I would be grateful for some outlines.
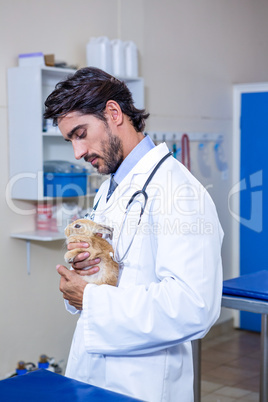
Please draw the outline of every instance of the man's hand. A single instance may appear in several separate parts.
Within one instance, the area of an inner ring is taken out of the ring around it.
[[[78,310],[82,310],[83,302],[83,293],[86,286],[87,282],[82,279],[80,275],[73,271],[68,270],[65,266],[61,265],[57,265],[57,272],[61,275],[60,284],[60,290],[63,294],[63,298],[67,300],[71,306],[73,306]]]
[[[74,259],[74,262],[72,266],[75,271],[80,275],[90,275],[95,273],[99,271],[99,267],[95,265],[100,263],[100,258],[98,258],[93,260],[89,260],[87,259],[91,256],[89,252],[79,253]],[[67,247],[68,249],[69,250],[85,248],[87,248],[90,246],[86,243],[69,243]]]

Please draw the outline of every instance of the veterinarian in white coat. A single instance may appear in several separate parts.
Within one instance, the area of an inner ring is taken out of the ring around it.
[[[81,381],[147,401],[193,402],[193,369],[191,341],[204,336],[219,316],[222,284],[221,246],[223,234],[214,205],[209,195],[185,167],[172,157],[168,157],[158,170],[147,187],[148,201],[139,228],[128,253],[121,265],[121,274],[118,286],[83,284],[81,302],[71,287],[79,289],[81,277],[75,272],[71,272],[62,266],[57,267],[61,277],[61,290],[67,302],[67,309],[73,313],[80,312],[70,352],[66,375]],[[119,184],[107,202],[106,198],[109,187],[109,179],[102,185],[95,199],[98,203],[94,221],[114,227],[113,245],[118,241],[118,256],[123,255],[132,238],[136,228],[139,204],[134,205],[120,234],[120,229],[126,206],[133,193],[141,189],[155,166],[168,151],[166,144],[161,144],[146,152]],[[91,162],[101,173],[105,163],[101,153],[90,149],[92,142],[85,139],[93,136],[95,119],[72,112],[59,119],[59,126],[65,139],[71,140],[77,158],[82,156]],[[106,107],[106,116],[109,129],[121,138],[123,146],[126,132],[131,131],[129,120],[118,119],[121,109],[113,104],[113,113]],[[86,128],[86,134],[76,133],[78,127]],[[120,130],[125,123],[123,135]],[[138,145],[144,137],[139,136]]]

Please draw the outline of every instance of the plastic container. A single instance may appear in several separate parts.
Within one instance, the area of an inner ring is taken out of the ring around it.
[[[27,370],[25,366],[25,362],[23,361],[19,361],[18,364],[16,371],[17,376],[18,375],[21,375],[26,374],[28,370]]]
[[[45,65],[44,56],[45,55],[41,52],[37,52],[39,53],[31,53],[23,54],[19,54],[18,59],[18,63],[20,67],[26,66],[39,65]]]
[[[113,71],[113,75],[117,76],[118,77],[125,77],[126,75],[126,68],[125,47],[125,42],[119,39],[116,39],[111,42],[112,44],[112,53]]]
[[[73,197],[86,195],[87,191],[87,178],[88,174],[86,169],[82,166],[65,161],[51,160],[53,161],[44,161],[44,196],[49,197]]]
[[[37,208],[36,223],[36,229],[38,230],[42,230],[49,231],[51,226],[52,214],[52,205],[44,204],[38,204]]]
[[[87,62],[87,66],[91,66],[99,68],[105,71],[110,74],[113,74],[112,61],[112,45],[110,40],[106,37],[99,37],[97,38],[91,38],[87,45],[86,50]]]
[[[43,169],[45,173],[49,172],[56,173],[81,173],[87,171],[87,169],[83,166],[79,164],[73,163],[68,161],[60,160],[47,160],[49,161],[44,161]]]
[[[57,209],[56,216],[57,226],[58,232],[64,233],[64,231],[67,225],[71,222],[84,216],[81,212],[81,207],[80,207],[75,203],[67,203],[65,202],[60,205],[59,205]]]
[[[38,363],[38,368],[41,369],[41,368],[44,369],[48,369],[49,367],[49,363],[48,359],[46,355],[41,355]]]
[[[73,197],[86,195],[87,189],[87,173],[44,173],[44,196],[49,197]]]
[[[134,42],[130,41],[126,42],[125,43],[125,71],[126,77],[137,78],[138,76],[138,53],[137,48]]]

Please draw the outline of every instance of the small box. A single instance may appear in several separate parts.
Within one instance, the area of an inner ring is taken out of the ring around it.
[[[51,197],[74,197],[86,195],[87,191],[87,173],[53,173],[49,172],[44,174],[44,196]]]
[[[44,54],[41,52],[36,52],[38,53],[33,53],[19,54],[18,58],[18,62],[20,67],[23,66],[42,65],[45,65],[44,58]]]
[[[55,66],[55,58],[54,54],[46,54],[48,55],[44,55],[45,65],[48,66]]]

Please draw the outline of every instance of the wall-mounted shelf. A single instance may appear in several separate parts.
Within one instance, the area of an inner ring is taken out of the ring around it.
[[[85,164],[84,160],[78,162],[75,158],[71,144],[66,142],[58,130],[50,125],[45,124],[43,118],[44,106],[44,102],[47,97],[54,89],[57,83],[76,71],[74,70],[43,66],[26,66],[24,67],[16,67],[8,69],[8,102],[9,124],[10,154],[10,179],[12,179],[11,197],[16,199],[33,200],[38,200],[42,198],[44,193],[43,174],[43,163],[47,160],[66,160],[73,163],[78,163]],[[134,102],[136,107],[140,108],[144,108],[144,87],[143,78],[127,78],[123,79],[132,93]],[[44,127],[47,127],[48,131],[43,131]]]
[[[47,160],[60,160],[85,164],[84,160],[76,161],[71,144],[65,142],[59,130],[43,121],[44,102],[47,97],[54,89],[57,83],[76,71],[75,70],[52,67],[34,66],[16,67],[8,69],[8,102],[10,161],[10,178],[7,190],[7,197],[13,199],[40,202],[68,202],[67,198],[55,199],[44,196],[43,163]],[[26,240],[27,250],[27,271],[30,275],[30,245],[32,241],[41,241],[50,242],[64,239],[64,234],[56,232],[33,231],[10,234],[12,238]],[[118,78],[126,83],[132,93],[136,108],[144,108],[144,85],[143,78]],[[99,174],[93,173],[90,176],[85,199],[87,205],[87,197],[92,199],[101,183]],[[80,206],[80,197],[76,197],[75,202]]]
[[[29,231],[31,232],[16,233],[12,233],[10,236],[13,238],[19,239],[26,240],[26,248],[27,270],[27,274],[30,275],[31,271],[30,261],[31,249],[31,241],[47,241],[47,242],[60,240],[64,240],[65,238],[64,234],[62,233],[57,232],[37,231]]]
[[[57,232],[43,231],[39,230],[41,231],[33,231],[17,233],[13,233],[10,235],[12,238],[16,238],[25,240],[44,241],[46,242],[60,240],[66,239],[63,233]]]

